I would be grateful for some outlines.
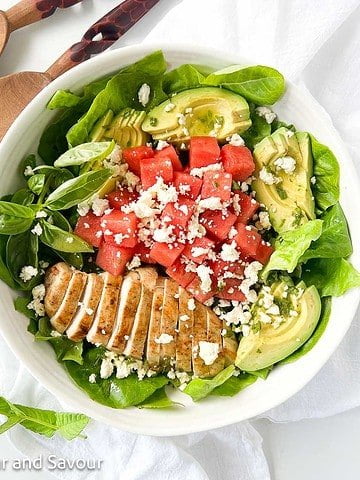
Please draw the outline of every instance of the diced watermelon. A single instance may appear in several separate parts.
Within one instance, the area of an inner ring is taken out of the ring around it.
[[[165,267],[170,267],[177,259],[181,254],[185,247],[183,244],[176,242],[169,244],[165,243],[155,242],[150,251],[150,258],[154,261]]]
[[[194,272],[187,272],[185,268],[185,263],[182,263],[180,259],[177,259],[170,267],[166,269],[166,271],[167,275],[177,282],[178,284],[184,288],[186,288],[189,283],[197,276]]]
[[[225,240],[231,228],[235,223],[237,219],[237,216],[229,211],[224,215],[222,211],[207,210],[200,215],[200,222],[205,228],[210,236],[218,240]]]
[[[179,157],[174,147],[175,146],[170,145],[169,146],[164,148],[161,150],[156,150],[155,153],[155,158],[168,159],[170,159],[172,163],[173,169],[175,171],[182,171],[183,168]]]
[[[193,176],[187,173],[181,172],[174,172],[174,185],[181,194],[194,200],[199,196],[203,182],[200,178]]]
[[[127,148],[122,151],[123,159],[128,165],[130,170],[138,176],[140,176],[141,171],[140,170],[140,162],[142,159],[154,157],[154,153],[152,148],[147,146],[139,146],[137,147]]]
[[[85,216],[81,216],[79,217],[75,228],[74,233],[94,247],[99,247],[102,241],[101,217],[95,215],[93,212],[89,211]]]
[[[128,248],[132,248],[136,246],[138,242],[137,235],[137,230],[138,220],[135,214],[131,212],[127,214],[117,210],[114,210],[110,213],[103,216],[101,224],[103,231],[104,240],[108,243]]]
[[[261,241],[261,237],[259,233],[250,227],[239,223],[236,227],[237,231],[238,231],[237,235],[233,239],[239,247],[243,256],[249,256],[253,258],[256,256],[257,250],[259,245]]]
[[[217,197],[226,202],[230,200],[231,193],[232,179],[232,175],[228,173],[221,172],[215,171],[209,171],[204,173],[203,179],[203,183],[201,192],[201,196],[203,199],[213,197]]]
[[[150,247],[144,246],[146,245],[142,242],[139,242],[136,246],[134,250],[134,255],[139,255],[141,262],[152,264],[154,263],[154,261],[150,259]]]
[[[253,258],[258,261],[264,265],[267,263],[270,257],[274,250],[274,249],[271,245],[267,245],[267,243],[266,242],[262,240],[259,244],[255,255]]]
[[[203,292],[200,287],[201,283],[200,279],[196,274],[194,278],[187,286],[186,289],[193,297],[202,303],[206,302],[208,300],[216,294],[216,291],[212,289],[210,292]]]
[[[133,249],[124,248],[112,245],[108,243],[103,242],[100,246],[96,259],[96,263],[99,267],[108,272],[114,276],[122,275],[125,271],[126,265],[133,257]]]
[[[164,158],[145,158],[147,159],[142,159],[140,164],[141,176],[140,174],[142,186],[145,190],[149,188],[156,183],[158,177],[162,177],[165,183],[170,183],[173,179],[173,167],[170,159]]]
[[[189,220],[193,214],[195,207],[195,202],[192,200],[183,196],[179,196],[177,202],[173,203],[168,203],[164,209],[161,215],[161,219],[164,224],[171,224],[175,226],[174,232],[176,235],[179,229],[185,230]]]
[[[196,238],[193,243],[186,245],[184,250],[183,255],[194,262],[200,264],[204,262],[208,255],[209,251],[215,247],[215,242],[210,239],[206,237]],[[194,255],[197,253],[196,249],[204,249],[208,251],[199,255]]]
[[[190,140],[190,151],[189,156],[190,168],[194,168],[205,167],[211,164],[218,163],[220,156],[220,148],[218,144],[217,139],[213,137],[192,137]]]
[[[213,271],[213,275],[215,279],[224,276],[225,272],[230,272],[238,276],[242,276],[244,272],[244,266],[241,260],[234,262],[223,261],[223,260],[217,257],[216,261],[211,262],[210,266]]]
[[[248,222],[254,215],[259,208],[260,204],[254,199],[248,195],[242,192],[238,192],[239,197],[240,213],[238,214],[237,223],[247,224]]]
[[[234,300],[242,302],[246,301],[246,297],[240,289],[241,285],[241,280],[237,279],[227,278],[221,280],[221,288],[217,291],[216,296],[219,298],[229,300]]]
[[[109,202],[110,207],[116,209],[120,210],[121,207],[130,203],[134,201],[138,198],[138,194],[135,192],[131,192],[126,188],[122,188],[118,190],[116,190],[108,194],[107,198]]]
[[[244,181],[254,172],[255,168],[253,157],[251,151],[247,147],[243,146],[236,146],[228,144],[223,146],[221,150],[221,159],[223,163],[225,171],[231,174],[236,181]]]

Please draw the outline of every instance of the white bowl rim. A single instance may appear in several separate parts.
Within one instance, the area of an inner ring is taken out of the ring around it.
[[[171,412],[167,411],[165,424],[156,425],[152,422],[130,421],[121,418],[121,410],[116,410],[121,421],[112,419],[113,409],[107,409],[107,414],[96,411],[96,403],[91,401],[86,402],[81,397],[69,399],[57,384],[56,380],[49,377],[45,368],[41,365],[27,363],[29,359],[25,354],[21,344],[13,335],[10,326],[2,321],[2,315],[0,318],[1,332],[8,345],[15,355],[24,365],[34,378],[65,405],[75,411],[80,411],[95,419],[124,430],[140,434],[159,436],[171,436],[203,431],[224,426],[255,417],[281,404],[303,388],[318,372],[327,361],[340,343],[350,326],[360,300],[360,290],[356,289],[347,294],[347,314],[335,340],[330,343],[324,351],[318,352],[317,360],[301,379],[295,385],[285,386],[277,395],[276,401],[269,403],[262,401],[251,409],[251,413],[243,414],[240,409],[232,413],[231,419],[220,416],[215,419],[204,418],[202,422],[195,422],[191,424],[177,425],[175,430],[170,421]],[[45,106],[54,91],[71,83],[71,79],[84,77],[86,73],[90,73],[93,67],[97,67],[99,72],[102,64],[106,65],[110,59],[120,60],[118,70],[121,66],[122,57],[133,55],[137,58],[156,50],[163,50],[166,56],[172,52],[191,55],[195,51],[200,55],[214,59],[221,59],[221,63],[249,65],[257,63],[236,55],[228,54],[209,48],[199,47],[189,44],[171,44],[166,47],[158,43],[145,43],[108,51],[81,64],[56,79],[36,96],[15,121],[0,144],[0,156],[5,158],[16,138],[16,132],[27,124],[29,113],[41,105]],[[323,120],[328,123],[328,128],[332,130],[343,156],[347,157],[348,168],[352,171],[353,181],[351,186],[355,196],[360,199],[360,183],[353,162],[347,153],[344,145],[328,117]],[[324,117],[324,112],[321,106],[310,96],[307,100],[312,102],[312,106]],[[1,312],[6,314],[6,310],[1,303]],[[289,85],[298,90],[297,86],[288,81]],[[101,78],[101,75],[94,75],[93,78]]]

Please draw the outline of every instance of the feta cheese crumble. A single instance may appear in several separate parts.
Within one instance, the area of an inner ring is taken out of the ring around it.
[[[199,341],[199,350],[198,354],[200,358],[204,361],[205,365],[211,365],[214,363],[218,356],[219,352],[219,345],[216,343],[209,342],[205,341]]]
[[[161,140],[159,140],[157,145],[156,150],[160,151],[169,146],[169,143],[165,141]]]
[[[261,117],[263,117],[268,124],[271,124],[277,117],[277,115],[268,107],[264,106],[260,106],[255,109],[256,113]]]
[[[244,140],[243,139],[239,134],[235,133],[226,139],[230,145],[237,146],[244,146],[245,144]]]
[[[37,223],[31,230],[31,234],[32,233],[35,235],[40,236],[43,232],[43,230],[40,224],[41,223]]]
[[[280,179],[270,172],[264,167],[260,170],[259,176],[260,180],[262,180],[265,184],[270,185],[276,184],[280,182]]]
[[[139,88],[138,95],[139,102],[143,107],[147,107],[146,106],[149,102],[151,90],[149,85],[145,83]]]
[[[45,316],[45,309],[43,301],[44,301],[46,291],[45,290],[45,285],[43,284],[39,284],[41,285],[38,285],[32,289],[32,301],[27,305],[27,309],[34,310],[37,316]]]
[[[174,338],[172,335],[164,333],[163,333],[157,338],[155,338],[155,343],[160,344],[168,344],[172,342],[173,342]]]
[[[236,247],[236,244],[234,240],[231,244],[228,244],[224,243],[221,250],[220,254],[220,258],[224,261],[233,262],[237,261],[239,259],[240,255]]]
[[[109,207],[109,203],[107,199],[102,199],[97,196],[92,200],[92,207],[93,213],[97,216],[102,216],[104,213]]]
[[[26,166],[26,167],[24,171],[24,176],[30,176],[34,175],[34,171],[30,165]]]
[[[25,283],[29,281],[34,277],[38,275],[38,269],[32,266],[24,266],[21,270],[19,277]]]
[[[200,266],[196,267],[196,272],[201,281],[200,288],[202,292],[206,293],[211,291],[212,283],[211,274],[213,274],[213,270],[208,266],[204,265],[198,265]]]
[[[278,168],[276,169],[282,170],[286,173],[289,174],[293,174],[296,168],[296,162],[294,158],[290,156],[285,156],[279,158],[275,160],[274,165]]]

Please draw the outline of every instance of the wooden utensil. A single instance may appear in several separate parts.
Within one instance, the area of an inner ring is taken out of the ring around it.
[[[9,38],[10,33],[18,29],[36,22],[50,16],[59,8],[67,8],[80,2],[83,0],[22,0],[6,11],[0,11],[0,56],[3,51]]]
[[[160,0],[126,0],[103,17],[87,30],[82,39],[67,50],[44,72],[20,72],[0,78],[0,141],[12,123],[29,102],[46,86],[52,81],[68,70],[90,58],[91,56],[102,52],[108,48],[115,42],[146,14]],[[98,35],[101,39],[95,39]]]

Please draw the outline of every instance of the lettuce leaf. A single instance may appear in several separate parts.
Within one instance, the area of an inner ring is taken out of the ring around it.
[[[143,402],[137,406],[140,408],[154,409],[165,408],[170,408],[175,406],[179,404],[174,402],[167,396],[165,386],[156,391]]]
[[[322,232],[319,238],[311,243],[310,247],[301,257],[300,261],[304,262],[312,258],[335,258],[348,257],[353,251],[349,232],[345,216],[339,203],[337,203],[325,212],[321,218],[323,221]]]
[[[285,81],[283,75],[274,68],[259,65],[242,68],[238,66],[232,66],[213,73],[206,77],[203,83],[207,85],[216,86],[220,86],[236,93],[253,102],[258,105],[270,105],[275,103],[283,94],[285,90]]]
[[[228,396],[232,397],[247,387],[256,382],[258,376],[246,373],[241,373],[238,377],[232,376],[222,384],[210,392],[210,395],[219,396]]]
[[[63,363],[71,377],[78,386],[87,393],[91,399],[101,404],[114,408],[124,408],[141,404],[147,399],[152,396],[154,392],[168,384],[169,380],[166,376],[160,375],[153,377],[145,377],[143,380],[139,381],[137,376],[133,374],[126,378],[118,379],[113,375],[107,379],[100,379],[100,371],[101,363],[105,350],[101,348],[92,347],[87,351],[83,357],[83,365],[79,366],[77,363],[69,361]],[[96,383],[90,383],[89,378],[91,374],[96,374]]]
[[[297,350],[288,357],[284,359],[277,364],[286,364],[291,363],[297,360],[301,357],[306,354],[314,347],[321,337],[325,330],[327,326],[330,317],[331,311],[331,297],[324,297],[322,300],[322,306],[321,315],[318,323],[311,337]]]
[[[340,189],[339,182],[340,174],[338,161],[330,149],[326,146],[320,143],[309,133],[314,161],[313,165],[314,175],[316,179],[316,183],[312,187],[313,192],[317,208],[321,211],[323,211],[336,204],[339,199]]]
[[[53,96],[47,105],[47,109],[52,110],[66,108],[70,108],[76,106],[82,99],[82,97],[73,93],[69,91],[62,90],[58,90]]]
[[[292,273],[298,265],[300,259],[308,249],[312,241],[317,240],[321,234],[323,221],[318,219],[310,221],[299,227],[293,230],[286,232],[275,241],[275,251],[270,258],[268,263],[262,273],[262,277],[266,278],[270,271],[275,270],[280,270]]]
[[[337,297],[343,295],[347,290],[360,286],[360,273],[346,260],[342,258],[322,258],[318,259],[313,259],[308,261],[303,268],[302,278],[307,285],[315,285],[322,297],[333,296]]]
[[[190,381],[186,387],[183,392],[191,396],[194,402],[198,401],[206,397],[216,388],[225,383],[228,379],[232,377],[235,367],[234,365],[230,365],[219,373],[214,377],[210,379],[206,379],[196,378]]]
[[[185,64],[169,72],[164,75],[163,86],[164,91],[168,94],[175,93],[188,89],[199,87],[203,81],[205,77],[200,73],[196,67],[190,64]]]
[[[96,121],[104,115],[109,109],[117,113],[123,108],[127,107],[131,107],[142,110],[143,108],[138,99],[138,91],[144,83],[149,84],[151,91],[150,100],[146,108],[149,109],[167,98],[162,89],[162,85],[163,75],[166,70],[166,62],[162,52],[158,51],[149,55],[135,63],[122,69],[113,77],[108,81],[105,88],[96,96],[87,112],[68,132],[67,137],[69,145],[73,147],[87,141],[90,133]]]
[[[271,125],[267,123],[265,119],[257,114],[255,110],[255,105],[250,103],[250,116],[252,121],[252,125],[248,130],[241,134],[242,137],[249,148],[254,149],[255,145],[265,138],[271,134]]]

